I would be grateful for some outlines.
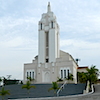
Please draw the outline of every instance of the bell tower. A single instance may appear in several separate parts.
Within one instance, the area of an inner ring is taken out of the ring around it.
[[[43,13],[42,16],[41,20],[39,21],[38,28],[38,41],[39,39],[38,46],[39,49],[38,50],[38,64],[45,63],[51,63],[56,62],[56,58],[60,57],[59,56],[59,26],[56,20],[56,16],[54,14],[51,10],[50,2],[49,1],[47,8],[47,13]]]

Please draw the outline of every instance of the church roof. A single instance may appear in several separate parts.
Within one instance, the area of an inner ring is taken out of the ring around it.
[[[59,51],[69,55],[73,61],[74,61],[77,66],[78,69],[78,65],[74,58],[72,57],[73,56],[68,53],[64,51],[61,50]]]

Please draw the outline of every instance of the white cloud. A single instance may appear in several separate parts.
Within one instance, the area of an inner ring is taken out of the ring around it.
[[[70,53],[74,58],[74,59],[77,58],[81,59],[81,61],[79,63],[80,66],[91,66],[92,64],[95,65],[100,69],[98,65],[99,65],[100,53],[99,54],[100,50],[100,41],[99,43],[97,42],[91,42],[80,40],[69,39],[67,40],[61,40],[61,49],[65,51]]]
[[[72,45],[77,48],[81,48],[82,50],[82,48],[87,49],[95,49],[100,48],[100,43],[98,43],[92,42],[94,43],[90,42],[81,40],[68,39],[66,40],[61,40],[61,47],[66,46]]]
[[[16,37],[18,38],[15,38],[11,40],[7,41],[3,41],[3,43],[1,40],[0,45],[0,46],[7,47],[15,47],[23,45],[24,41],[21,37]]]

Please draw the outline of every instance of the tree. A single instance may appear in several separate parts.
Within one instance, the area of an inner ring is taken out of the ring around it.
[[[98,79],[99,74],[99,70],[95,67],[97,66],[90,66],[92,67],[85,69],[88,71],[86,73],[82,72],[83,73],[79,72],[78,73],[78,78],[79,82],[84,83],[86,83],[88,80],[90,83],[90,88],[92,83],[96,83]]]
[[[32,81],[33,81],[35,80],[30,77],[27,77],[27,80],[31,82]]]
[[[56,94],[56,92],[59,88],[58,84],[56,83],[58,82],[52,82],[52,87],[47,90],[49,91],[54,90],[54,94]]]
[[[96,83],[97,83],[98,78],[99,74],[99,70],[95,67],[97,66],[92,66],[89,68],[87,68],[88,73],[87,74],[87,79],[89,80],[90,86],[90,90],[91,88],[91,84]]]
[[[30,81],[31,85],[33,83],[35,79],[30,77],[27,77],[27,81]]]
[[[82,83],[86,83],[88,79],[87,78],[87,73],[81,72],[76,73],[78,74],[78,82]]]
[[[0,92],[0,96],[2,96],[2,100],[4,100],[4,98],[6,95],[10,95],[9,90],[5,90],[4,87],[3,87]]]
[[[7,78],[3,77],[2,81],[3,79],[3,84],[5,87],[6,84]]]
[[[73,81],[73,76],[70,72],[68,76],[66,79],[69,80]]]
[[[56,77],[58,78],[57,82],[62,82],[64,80],[62,78]]]
[[[30,82],[28,80],[25,85],[22,86],[22,89],[26,88],[27,89],[27,93],[29,97],[29,91],[31,88],[35,88],[35,86],[31,86]]]

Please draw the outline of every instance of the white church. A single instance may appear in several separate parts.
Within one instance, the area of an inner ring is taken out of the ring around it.
[[[51,83],[58,80],[58,78],[65,80],[65,78],[67,78],[69,73],[71,73],[73,76],[73,83],[77,83],[77,70],[78,66],[74,59],[73,58],[70,54],[60,50],[59,47],[59,36],[60,32],[59,30],[59,26],[57,22],[56,16],[54,14],[51,10],[50,3],[48,3],[47,9],[47,13],[43,13],[42,16],[42,17],[38,24],[38,54],[32,62],[33,63],[28,63],[24,64],[24,84],[27,80],[27,77],[32,77],[30,78],[34,79],[34,83]]]

